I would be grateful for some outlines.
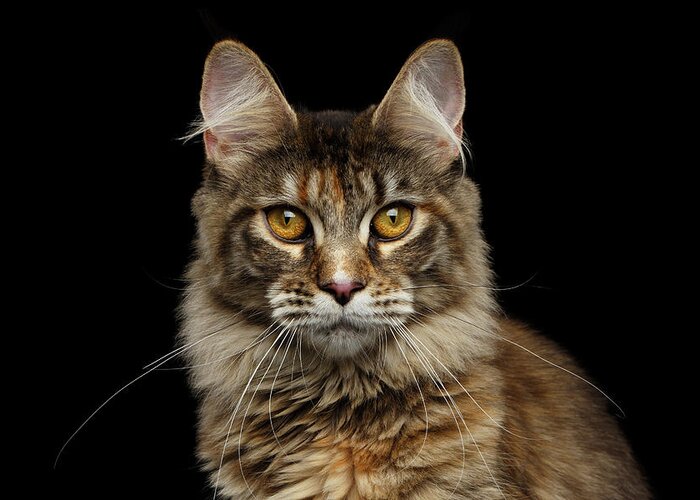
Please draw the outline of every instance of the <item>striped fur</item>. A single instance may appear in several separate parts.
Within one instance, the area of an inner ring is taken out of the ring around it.
[[[493,297],[487,247],[480,229],[480,198],[475,184],[463,175],[460,139],[464,89],[458,52],[450,42],[438,40],[424,45],[409,60],[380,105],[357,114],[342,112],[301,113],[291,110],[257,56],[237,42],[223,42],[213,49],[204,74],[202,124],[208,158],[204,183],[192,202],[198,225],[195,256],[188,270],[189,287],[182,305],[182,341],[187,355],[192,385],[200,399],[199,454],[217,495],[223,498],[321,499],[562,498],[647,498],[649,494],[628,447],[599,394],[578,379],[532,355],[529,350],[572,372],[581,372],[560,349],[520,325],[502,319]],[[285,204],[303,211],[313,226],[313,237],[300,244],[281,241],[266,226],[264,209]],[[372,235],[370,221],[380,208],[400,200],[415,208],[409,233],[395,241],[381,241]],[[318,284],[344,278],[366,284],[346,306],[339,305]],[[245,112],[238,112],[231,96],[244,103]]]

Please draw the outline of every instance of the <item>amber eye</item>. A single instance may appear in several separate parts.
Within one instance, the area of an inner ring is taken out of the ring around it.
[[[269,227],[273,234],[283,240],[293,242],[300,242],[306,239],[311,233],[311,225],[305,215],[298,208],[283,206],[278,206],[266,209],[266,216]]]
[[[381,240],[391,240],[398,239],[406,233],[411,223],[412,217],[412,207],[401,203],[395,203],[384,207],[372,218],[371,229],[374,235]]]

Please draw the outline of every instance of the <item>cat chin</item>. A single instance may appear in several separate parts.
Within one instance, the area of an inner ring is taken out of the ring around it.
[[[363,331],[344,325],[339,325],[325,331],[315,331],[312,335],[312,341],[315,348],[322,352],[325,357],[333,359],[348,359],[362,356],[372,344],[374,339],[373,335],[367,331]]]

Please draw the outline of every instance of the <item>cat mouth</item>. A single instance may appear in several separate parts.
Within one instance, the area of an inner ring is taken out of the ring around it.
[[[347,335],[357,335],[367,333],[371,330],[381,329],[385,322],[378,322],[377,319],[365,316],[360,316],[352,314],[342,314],[341,316],[330,321],[324,326],[328,334]]]
[[[348,337],[365,335],[371,333],[384,331],[392,325],[388,318],[371,314],[362,315],[344,312],[336,315],[314,315],[309,318],[300,325],[305,328],[322,337],[329,336],[348,336]],[[395,318],[400,321],[402,318]]]
[[[362,328],[353,321],[347,318],[343,317],[327,323],[318,328],[318,332],[325,336],[338,335],[346,335],[346,336],[359,334],[366,330],[366,328]]]
[[[374,314],[370,312],[366,314],[357,314],[346,311],[334,311],[330,314],[311,314],[292,327],[303,331],[302,338],[308,341],[311,345],[330,357],[335,358],[344,358],[351,357],[361,352],[366,351],[381,338],[382,334],[387,332],[393,323],[387,316]],[[396,318],[399,322],[402,318]]]

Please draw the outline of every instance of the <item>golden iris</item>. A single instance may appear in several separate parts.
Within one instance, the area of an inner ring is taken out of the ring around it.
[[[296,242],[304,240],[309,234],[310,225],[306,216],[298,209],[292,207],[278,206],[267,210],[266,215],[269,226],[272,232],[278,237],[284,240]]]
[[[380,239],[387,240],[397,239],[406,233],[410,225],[412,217],[412,208],[404,204],[397,203],[386,206],[377,212],[377,214],[373,217],[371,226],[374,234]]]

